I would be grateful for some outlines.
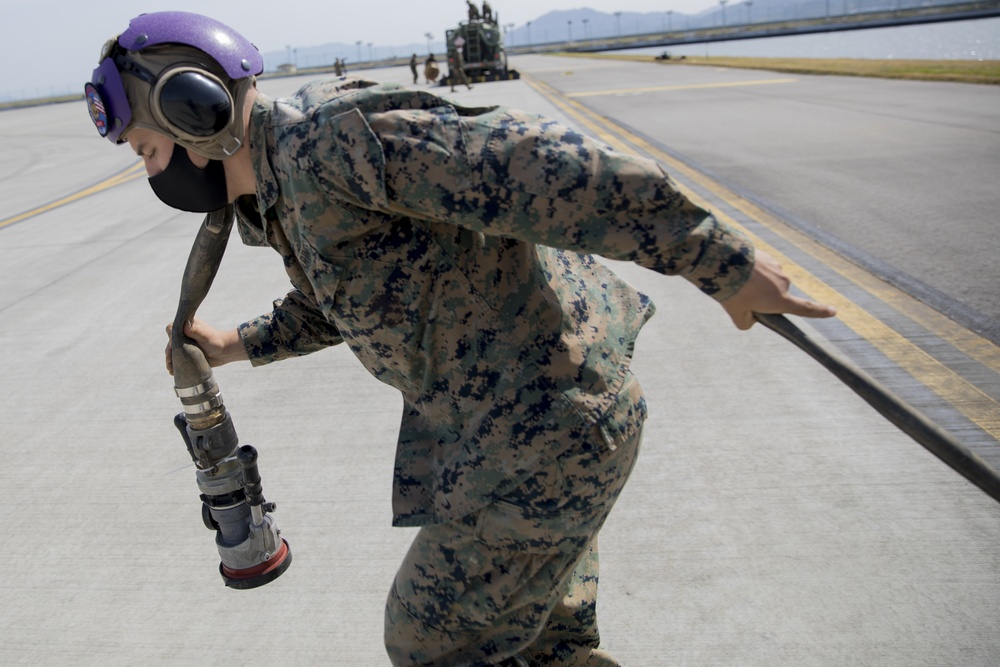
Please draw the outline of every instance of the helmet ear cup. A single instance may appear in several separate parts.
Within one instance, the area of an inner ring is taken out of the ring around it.
[[[168,128],[179,130],[179,134],[199,138],[212,137],[225,130],[233,119],[234,103],[231,94],[222,82],[208,71],[192,68],[179,68],[161,73],[152,92],[152,110]]]

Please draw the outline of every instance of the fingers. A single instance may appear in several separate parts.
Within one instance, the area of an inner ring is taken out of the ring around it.
[[[807,299],[784,293],[780,301],[773,305],[769,304],[754,307],[750,310],[742,311],[736,314],[729,313],[739,329],[744,330],[751,328],[756,322],[755,313],[768,314],[784,314],[793,315],[805,318],[827,318],[836,316],[837,312],[835,305],[823,304]]]
[[[769,253],[758,251],[757,256],[762,259],[768,265],[768,269],[774,272],[777,286],[783,300],[781,313],[789,314],[809,318],[823,318],[836,316],[836,309],[833,305],[823,304],[807,299],[798,297],[790,294],[791,280],[784,272],[781,263]],[[770,311],[758,310],[757,312],[765,313]]]
[[[727,310],[730,317],[737,329],[742,330],[746,330],[752,327],[755,323],[754,312],[750,310],[743,310],[739,311]]]
[[[807,318],[826,318],[835,316],[837,312],[835,305],[822,304],[809,300],[795,297],[791,297],[792,306],[785,313]]]
[[[172,337],[173,323],[168,323],[164,329],[168,339],[164,350],[165,358],[165,363],[166,369],[169,375],[173,376],[172,351]],[[185,326],[185,333],[190,336],[191,334],[192,323],[188,322]]]
[[[205,356],[205,360],[213,367],[219,366],[235,361],[248,360],[249,357],[240,337],[238,329],[220,330],[195,318],[185,323],[184,334],[191,340],[184,340],[185,344],[193,342]],[[168,341],[165,351],[165,362],[168,373],[173,374],[172,355],[172,325],[168,324],[166,330],[168,337]]]
[[[199,325],[199,321],[195,318],[186,322],[184,328],[184,334],[201,346],[205,339],[205,337]],[[172,337],[173,323],[168,323],[165,328],[168,339],[165,349],[165,363],[168,374],[173,375],[172,352]]]
[[[193,318],[185,323],[184,331],[185,335],[194,340],[201,348],[212,344],[212,336],[215,330],[204,322],[197,318]]]
[[[763,251],[757,251],[751,276],[739,291],[721,304],[739,330],[749,330],[756,322],[755,313],[770,314],[789,314],[809,318],[824,318],[836,316],[836,309],[832,306],[796,296],[790,293],[791,281],[775,258]]]

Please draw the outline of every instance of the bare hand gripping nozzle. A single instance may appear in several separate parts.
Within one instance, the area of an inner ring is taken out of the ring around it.
[[[171,334],[171,350],[176,393],[185,409],[174,421],[197,468],[197,481],[203,503],[202,513],[205,526],[216,532],[216,543],[221,557],[220,572],[227,586],[240,589],[256,588],[279,577],[291,564],[291,552],[271,516],[276,504],[264,501],[257,464],[257,451],[250,445],[240,446],[232,420],[225,407],[211,368],[202,350],[184,332],[185,323],[191,321],[207,293],[218,270],[234,222],[234,207],[230,205],[207,215],[194,243],[183,277],[180,299]]]

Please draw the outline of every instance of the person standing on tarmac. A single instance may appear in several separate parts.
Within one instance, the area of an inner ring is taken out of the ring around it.
[[[451,85],[451,92],[455,92],[455,82],[465,85],[470,90],[472,89],[465,72],[463,50],[465,39],[459,35],[453,40],[454,50],[454,62],[449,64],[453,68],[449,75],[448,79]]]
[[[424,70],[425,81],[427,84],[431,84],[435,83],[440,73],[436,59],[433,53],[430,53],[425,61]]]
[[[413,78],[413,84],[417,84],[418,82],[417,54],[413,53],[409,63]]]
[[[152,190],[168,207],[204,213],[234,202],[243,243],[272,246],[282,257],[293,288],[271,310],[234,328],[219,329],[196,319],[184,328],[214,366],[248,359],[255,367],[345,342],[374,377],[400,391],[404,400],[394,472],[393,524],[420,527],[390,587],[385,608],[384,644],[392,665],[454,666],[619,665],[601,646],[597,625],[598,534],[636,462],[646,410],[642,391],[630,368],[633,346],[654,305],[594,256],[628,260],[662,274],[681,276],[720,304],[740,330],[753,326],[755,312],[830,317],[834,309],[790,294],[788,280],[771,257],[755,250],[748,238],[684,198],[655,162],[619,153],[550,119],[506,107],[465,108],[430,93],[353,77],[310,83],[289,99],[272,100],[257,91],[254,77],[264,69],[257,48],[228,26],[200,15],[165,12],[141,15],[105,47],[86,91],[91,116],[101,134],[116,144],[127,143],[144,160]]]

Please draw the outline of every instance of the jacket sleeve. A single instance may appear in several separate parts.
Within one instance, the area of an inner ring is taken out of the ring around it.
[[[285,298],[274,301],[272,311],[239,325],[238,331],[253,366],[257,366],[292,357],[303,356],[327,347],[344,342],[336,326],[330,322],[317,310],[303,293],[293,289]]]
[[[725,224],[683,196],[656,162],[620,153],[557,122],[539,116],[504,108],[465,110],[445,106],[427,110],[396,110],[365,115],[384,157],[384,192],[393,213],[450,222],[492,235],[507,236],[543,245],[633,262],[667,275],[681,275],[718,301],[733,295],[748,278],[753,266],[753,245],[743,233]]]

